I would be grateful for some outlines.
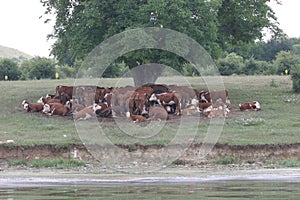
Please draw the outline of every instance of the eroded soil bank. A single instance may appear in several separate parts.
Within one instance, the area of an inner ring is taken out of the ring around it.
[[[115,159],[129,158],[133,155],[143,155],[146,159],[148,154],[151,154],[151,157],[158,158],[167,153],[171,156],[180,153],[181,156],[174,160],[170,167],[194,166],[203,168],[221,166],[239,166],[255,168],[260,168],[271,167],[278,161],[292,159],[300,161],[300,143],[295,143],[293,144],[274,144],[252,145],[239,145],[217,144],[210,150],[211,146],[204,146],[200,144],[191,144],[188,149],[182,153],[177,151],[179,146],[175,145],[167,149],[165,147],[158,145],[143,145],[139,144],[131,145],[118,145],[117,147],[118,151],[116,151],[116,146],[109,146],[101,147],[97,146],[97,155],[104,155],[108,159],[112,158]],[[70,145],[66,146],[52,145],[27,145],[18,146],[10,144],[2,144],[0,147],[0,165],[2,169],[8,168],[7,163],[8,161],[17,160],[24,160],[29,161],[35,159],[46,159],[50,160],[55,158],[72,159],[78,159],[90,164],[96,164],[101,167],[101,159],[100,161],[94,158],[94,154],[90,152],[92,148],[81,145]],[[203,151],[207,150],[209,150],[208,154],[204,157]],[[282,166],[286,168],[290,166]]]

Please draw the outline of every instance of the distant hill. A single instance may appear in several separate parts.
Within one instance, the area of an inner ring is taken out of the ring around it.
[[[7,47],[1,46],[0,44],[0,58],[15,58],[19,60],[20,56],[21,57],[29,59],[33,57],[32,56],[23,52],[19,51],[19,50]],[[22,58],[21,60],[23,60]]]

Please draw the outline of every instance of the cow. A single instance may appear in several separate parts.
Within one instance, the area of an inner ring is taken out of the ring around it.
[[[54,95],[58,96],[62,95],[60,94],[64,92],[65,94],[69,95],[70,98],[74,97],[73,96],[73,91],[74,87],[72,86],[67,86],[60,85],[56,86],[56,94]]]
[[[183,115],[188,115],[186,116],[191,115],[195,115],[200,113],[200,109],[197,107],[193,105],[192,105],[188,107],[183,109],[181,113]]]
[[[146,93],[138,92],[135,91],[132,95],[128,102],[129,104],[129,111],[131,114],[138,115],[147,115],[149,110],[150,104]]]
[[[75,114],[73,115],[73,119],[76,120],[86,120],[96,117],[96,115],[93,109],[93,105],[91,106],[86,107]]]
[[[220,99],[218,99],[215,104],[210,103],[203,103],[201,104],[206,104],[210,106],[207,107],[203,109],[202,113],[209,118],[222,117],[227,117],[229,112],[230,112],[229,108],[228,108],[226,103],[222,103],[224,102]],[[208,104],[212,104],[210,105]]]
[[[112,117],[112,108],[108,106],[107,102],[103,103],[94,103],[93,108],[94,111],[97,116],[104,117]]]
[[[197,104],[199,93],[199,91],[195,89],[185,86],[175,86],[173,85],[169,87],[170,89],[171,90],[176,93],[176,95],[180,103],[180,107],[183,109],[188,107],[191,105],[198,106],[195,104]]]
[[[213,105],[212,104],[211,102],[199,102],[198,105],[200,112],[202,112],[207,108]]]
[[[144,94],[147,98],[151,96],[151,95],[154,91],[153,88],[152,88],[148,86],[142,86],[137,88],[136,87],[135,92]]]
[[[171,91],[166,85],[162,84],[157,84],[149,83],[142,86],[143,87],[150,87],[152,88],[154,93],[162,92],[167,93],[167,92],[171,92]]]
[[[143,122],[147,121],[147,118],[141,115],[137,115],[130,113],[130,117],[133,122]]]
[[[71,106],[71,110],[70,112],[74,114],[75,113],[76,113],[85,108],[85,106],[81,104],[79,104],[78,99],[72,99],[70,100]]]
[[[60,103],[48,103],[44,104],[43,111],[43,113],[46,113],[51,116],[54,115],[66,116],[69,112],[71,108],[70,107],[71,105],[69,101],[64,105]]]
[[[217,91],[208,91],[204,90],[204,91],[199,92],[199,102],[209,103],[207,102],[215,103],[218,99],[222,99],[223,102],[228,103],[229,103],[228,95],[228,91],[227,90]]]
[[[33,104],[28,102],[29,101],[23,100],[22,104],[25,111],[26,110],[28,112],[41,112],[43,109],[43,104],[37,103]]]
[[[168,117],[168,113],[164,107],[160,106],[151,106],[149,109],[149,119],[154,120],[161,120],[159,121],[164,120],[162,121],[168,120],[169,116]]]
[[[61,100],[60,99],[44,97],[39,97],[41,98],[37,100],[37,103],[42,104],[59,103],[61,103]]]
[[[239,104],[239,107],[241,111],[249,110],[250,111],[257,111],[261,110],[261,106],[259,102],[257,101],[251,101],[253,102],[248,102],[241,104]]]
[[[175,113],[173,114],[180,115],[181,111],[180,109],[180,105],[178,99],[175,94],[176,93],[166,93],[156,94],[154,93],[150,96],[149,101],[155,101],[160,105],[161,105],[166,108],[167,112],[168,111],[166,107],[167,106],[175,105]]]

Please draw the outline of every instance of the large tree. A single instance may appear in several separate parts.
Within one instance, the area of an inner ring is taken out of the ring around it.
[[[138,0],[40,0],[46,8],[45,14],[55,14],[56,20],[53,33],[48,37],[57,39],[52,50],[52,54],[61,62],[71,64],[77,60],[81,60],[85,59],[89,52],[106,39],[127,29],[157,26],[175,30],[188,35],[202,45],[213,58],[219,57],[223,52],[235,47],[251,43],[263,36],[261,33],[264,28],[268,28],[272,30],[274,34],[280,33],[273,10],[266,4],[271,0],[243,0],[245,1],[236,0]],[[162,63],[171,66],[180,71],[182,70],[183,63],[186,62],[183,58],[168,52],[151,49],[144,49],[132,52],[120,57],[118,61],[123,61],[131,69],[137,66],[149,63]],[[134,82],[137,84],[144,82],[154,82],[158,74],[148,80],[141,80]],[[136,75],[134,79],[140,79]]]

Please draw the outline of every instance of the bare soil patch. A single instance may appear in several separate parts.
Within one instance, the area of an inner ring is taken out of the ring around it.
[[[294,158],[300,159],[300,143],[296,143],[292,144],[273,144],[251,145],[238,145],[216,144],[210,152],[205,158],[199,158],[199,151],[202,147],[202,144],[193,144],[183,153],[179,159],[174,162],[171,167],[191,166],[203,168],[211,167],[220,168],[236,167],[259,168],[268,167],[271,161],[282,160]],[[84,145],[78,144],[65,146],[53,145],[22,145],[18,146],[7,144],[2,144],[0,147],[0,165],[3,168],[7,168],[6,163],[7,161],[16,160],[25,160],[29,161],[35,159],[46,159],[50,160],[55,158],[72,159],[79,159],[87,163],[96,165],[101,167],[101,162],[97,161],[89,152]],[[153,152],[161,153],[160,149],[164,147],[160,145],[147,145],[136,144],[132,145],[118,145],[118,147],[124,149],[129,152],[144,153],[150,151],[153,155]],[[234,158],[238,161],[235,163],[230,163],[226,165],[217,165],[215,161],[225,158]],[[110,154],[109,150],[114,151],[114,148],[108,148],[107,146],[104,148],[99,147],[97,150],[104,154]]]

